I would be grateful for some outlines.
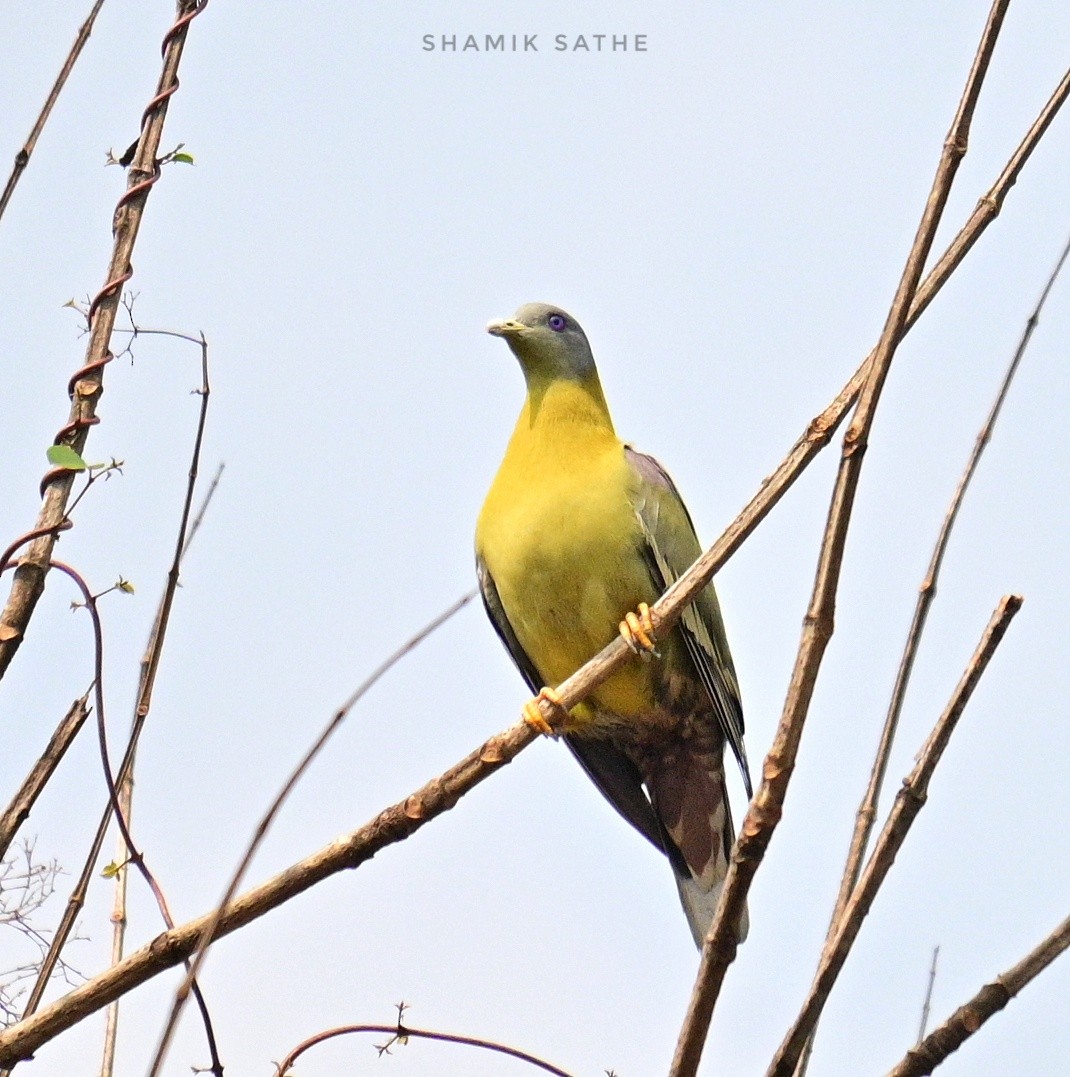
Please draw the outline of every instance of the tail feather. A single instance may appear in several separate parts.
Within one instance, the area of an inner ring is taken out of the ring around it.
[[[681,901],[696,945],[700,948],[712,922],[723,886],[735,837],[722,758],[677,748],[660,758],[647,779],[653,806],[664,833],[667,854],[674,870]],[[748,932],[748,916],[745,908],[736,929],[737,941],[743,942]]]
[[[697,948],[701,949],[711,926],[724,884],[724,877],[711,889],[704,889],[701,883],[690,875],[685,877],[674,872],[681,903]],[[746,905],[736,929],[737,944],[744,942],[749,932],[749,916]]]

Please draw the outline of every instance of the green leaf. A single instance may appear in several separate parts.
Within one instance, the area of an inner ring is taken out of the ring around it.
[[[50,446],[47,451],[47,458],[54,466],[73,471],[86,471],[87,465],[83,458],[69,445],[61,443]]]
[[[103,877],[108,879],[115,878],[121,870],[122,866],[112,861],[103,868],[101,873]]]
[[[190,165],[194,164],[194,159],[192,155],[184,152],[182,153],[175,153],[172,158],[174,162],[190,164]]]
[[[120,577],[115,586],[120,592],[127,594],[135,594],[135,587],[131,582],[121,577]]]

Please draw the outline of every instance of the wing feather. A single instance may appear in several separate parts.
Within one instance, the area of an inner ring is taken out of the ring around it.
[[[691,518],[672,480],[655,459],[626,446],[626,456],[638,479],[640,492],[635,508],[645,539],[644,555],[656,587],[662,594],[697,558],[701,551]],[[754,795],[744,743],[744,724],[738,684],[715,592],[709,585],[685,610],[679,623],[688,653],[740,768],[748,798]]]

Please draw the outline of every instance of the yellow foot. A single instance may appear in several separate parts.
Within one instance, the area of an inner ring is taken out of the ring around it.
[[[638,612],[629,612],[619,625],[620,634],[635,654],[647,654],[657,656],[656,643],[653,620],[649,606],[645,602],[641,602],[638,607]]]
[[[525,704],[523,710],[523,716],[526,722],[539,733],[548,736],[556,736],[557,732],[546,720],[543,716],[540,709],[540,703],[544,700],[548,702],[556,709],[561,711],[563,717],[567,715],[563,704],[555,689],[548,687],[543,687],[537,696]]]

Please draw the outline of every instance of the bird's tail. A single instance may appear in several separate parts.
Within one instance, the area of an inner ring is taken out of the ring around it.
[[[653,805],[664,833],[667,854],[674,870],[681,901],[696,945],[700,948],[712,922],[724,883],[735,835],[721,756],[678,749],[673,754],[662,759],[647,779]],[[736,929],[737,942],[745,941],[748,929],[748,916],[745,908]]]

